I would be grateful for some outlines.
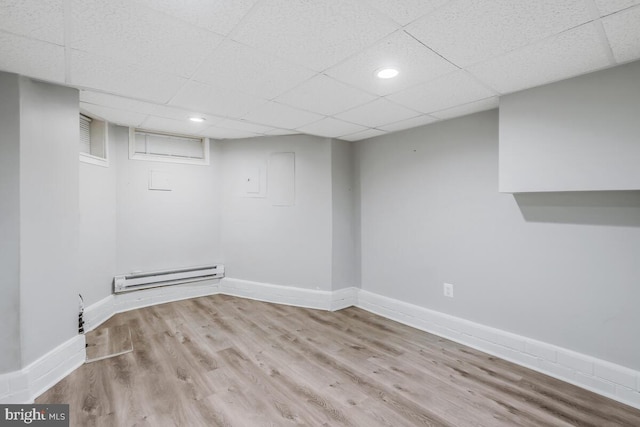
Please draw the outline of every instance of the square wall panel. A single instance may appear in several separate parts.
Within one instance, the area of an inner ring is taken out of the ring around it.
[[[12,33],[60,45],[64,45],[64,23],[63,0],[4,0],[0,2],[0,29]]]
[[[397,27],[374,10],[358,1],[350,0],[309,0],[303,1],[272,0],[259,2],[249,15],[243,21],[232,35],[233,39],[273,54],[317,71],[321,71],[362,49],[395,30]]]
[[[447,3],[450,0],[396,0],[392,1],[386,0],[365,0],[365,2],[386,15],[402,26],[406,25],[424,15]]]
[[[199,67],[193,78],[194,80],[219,86],[267,99],[271,99],[292,88],[313,76],[315,72],[293,63],[287,62],[270,54],[264,53],[248,46],[232,41],[226,41],[221,45]]]
[[[503,94],[541,85],[582,74],[612,65],[607,54],[607,49],[595,23],[589,23],[540,42],[469,68],[468,71],[479,79]]]
[[[305,125],[319,120],[323,118],[321,115],[297,109],[281,104],[274,102],[268,102],[253,110],[243,118],[250,121],[266,125],[273,127],[289,129],[295,129]]]
[[[490,97],[495,95],[495,93],[479,83],[471,77],[465,72],[461,70],[398,93],[389,96],[388,98],[393,101],[424,113],[429,113],[451,107]]]
[[[165,0],[133,0],[137,3],[156,10],[185,21],[190,24],[221,34],[226,35],[230,33],[237,24],[255,4],[258,0],[191,0],[187,1]]]
[[[459,69],[444,59],[403,31],[398,31],[375,45],[337,65],[327,70],[327,74],[337,79],[381,96],[390,94]],[[376,76],[376,70],[390,67],[399,69],[399,75],[391,79],[381,79]]]
[[[276,101],[295,107],[322,114],[328,115],[332,115],[371,101],[375,99],[375,96],[320,74],[281,96],[276,99]]]
[[[348,122],[359,124],[363,126],[372,128],[382,126],[402,120],[418,116],[419,113],[384,99],[379,99],[374,101],[337,115],[335,117]]]
[[[193,82],[188,82],[171,101],[170,104],[174,106],[190,109],[195,109],[207,113],[223,117],[238,118],[245,114],[249,111],[266,102],[267,101],[258,98],[243,94],[224,88]]]
[[[11,72],[48,81],[61,83],[65,83],[65,51],[63,47],[53,44],[23,37],[7,33],[0,32],[0,70]]]
[[[458,66],[463,67],[497,56],[593,20],[586,1],[582,0],[496,0],[492,1],[478,0],[453,0],[445,6],[409,25],[406,29],[422,42]]]
[[[91,54],[73,49],[70,53],[70,79],[68,83],[77,86],[87,88],[94,88],[113,93],[157,103],[164,103],[171,99],[181,87],[185,84],[186,80],[176,76],[161,73],[154,69],[145,68],[138,65],[115,59]]]
[[[623,11],[607,17],[602,20],[606,34],[617,62],[629,62],[640,58],[640,6],[635,8]]]
[[[190,77],[205,56],[209,53],[222,41],[222,37],[206,30],[189,25],[180,20],[148,8],[142,7],[129,1],[117,0],[104,1],[94,0],[71,0],[72,22],[68,44],[71,48],[107,56],[135,63],[167,73]]]

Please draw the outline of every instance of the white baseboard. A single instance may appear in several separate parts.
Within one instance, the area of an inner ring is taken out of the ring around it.
[[[474,348],[640,409],[640,372],[580,353],[494,328],[352,287],[333,291],[324,291],[269,284],[225,277],[220,280],[144,290],[125,294],[111,295],[87,308],[85,312],[86,331],[93,329],[116,313],[157,304],[219,293],[262,301],[331,311],[356,306],[387,318]],[[42,391],[66,375],[70,366],[79,366],[78,359],[68,358],[75,362],[49,370],[30,366],[24,370],[30,372],[26,379],[14,373],[0,375],[0,402],[4,402],[5,396],[12,396],[12,402],[23,402],[36,396],[33,392]],[[50,353],[42,358],[59,360],[58,355]],[[73,345],[69,343],[69,351],[73,354]],[[84,341],[81,355],[84,361]],[[51,366],[43,363],[43,367]]]
[[[85,348],[85,335],[77,335],[49,352],[19,371],[15,371],[8,374],[0,375],[0,403],[30,403],[41,394],[84,363],[86,357]]]
[[[560,347],[435,311],[359,289],[357,306],[373,313],[468,346],[602,395],[636,408],[640,409],[640,372],[612,363]]]

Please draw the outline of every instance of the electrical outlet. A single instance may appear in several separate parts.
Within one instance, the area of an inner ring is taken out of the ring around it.
[[[444,283],[444,296],[452,298],[454,297],[453,292],[453,285],[454,284]]]

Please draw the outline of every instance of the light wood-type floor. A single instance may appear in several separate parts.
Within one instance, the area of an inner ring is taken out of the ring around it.
[[[217,295],[139,309],[114,316],[102,328],[124,325],[130,327],[133,352],[83,365],[37,399],[37,403],[70,403],[71,425],[82,426],[217,426],[419,426],[423,425],[442,426],[640,426],[640,411],[464,346],[354,308],[329,312],[265,303],[244,299]]]

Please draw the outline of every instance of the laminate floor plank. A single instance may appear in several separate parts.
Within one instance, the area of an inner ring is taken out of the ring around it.
[[[116,351],[131,344],[132,352],[84,364],[37,399],[36,403],[69,403],[71,426],[345,426],[554,426],[640,426],[640,411],[574,386],[459,344],[383,318],[357,308],[328,312],[217,295],[148,307],[115,315],[94,332],[96,346]]]

